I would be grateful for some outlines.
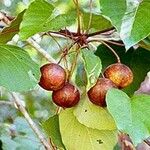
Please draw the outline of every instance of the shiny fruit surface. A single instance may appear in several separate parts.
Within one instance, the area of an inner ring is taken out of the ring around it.
[[[40,68],[41,74],[41,76],[39,84],[42,88],[46,90],[53,91],[57,90],[61,88],[65,85],[66,77],[66,73],[65,71],[60,65],[52,63],[48,63],[50,64],[46,64]]]
[[[104,76],[114,82],[119,89],[120,89],[124,88],[132,83],[133,79],[133,74],[130,68],[127,66],[123,64],[119,63],[114,63],[116,64],[113,64],[107,67],[105,71],[104,72]]]
[[[65,108],[69,108],[74,106],[79,102],[80,98],[80,94],[78,89],[73,85],[69,83],[65,83],[67,84],[62,88],[56,91],[53,91],[52,95],[52,99],[55,104],[61,107]]]
[[[100,78],[96,81],[98,82],[88,91],[88,96],[90,101],[94,104],[104,107],[106,106],[106,102],[105,99],[107,91],[112,88],[115,88],[116,86],[112,81],[106,78]]]

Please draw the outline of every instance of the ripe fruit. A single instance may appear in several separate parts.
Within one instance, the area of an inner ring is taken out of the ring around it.
[[[39,85],[43,88],[50,91],[54,91],[59,89],[61,88],[65,85],[66,77],[66,73],[64,69],[60,66],[58,64],[50,63],[51,64],[46,64],[40,68],[41,73],[41,77],[40,80]]]
[[[52,95],[52,99],[55,104],[62,107],[67,108],[73,107],[74,106],[79,102],[80,98],[80,94],[78,89],[76,89],[76,87],[69,83],[65,83],[67,84],[62,88],[56,91],[53,91]]]
[[[131,84],[133,80],[133,74],[130,68],[127,66],[123,64],[119,63],[114,63],[116,64],[113,64],[107,67],[105,71],[104,72],[104,76],[109,79],[115,83],[117,87],[121,89]]]
[[[87,94],[88,94],[89,99],[92,103],[100,106],[105,107],[106,105],[105,97],[108,90],[114,87],[115,88],[116,86],[112,81],[106,78],[100,78],[96,81],[98,82],[89,90]]]

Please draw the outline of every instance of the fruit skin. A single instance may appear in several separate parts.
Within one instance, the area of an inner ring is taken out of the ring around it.
[[[64,87],[56,91],[53,91],[52,95],[52,99],[55,104],[61,107],[65,108],[69,108],[74,106],[78,103],[80,99],[80,95],[79,91],[76,87],[69,83],[66,83]]]
[[[89,90],[87,94],[88,94],[89,100],[94,104],[104,107],[106,106],[106,102],[105,99],[107,91],[112,88],[116,88],[116,85],[110,80],[106,78],[100,78],[96,81],[98,82]]]
[[[43,65],[40,69],[41,73],[41,76],[39,84],[43,89],[50,91],[54,91],[60,89],[65,85],[66,79],[66,73],[65,71],[60,65],[52,63],[47,64]]]
[[[119,89],[120,89],[124,88],[132,83],[133,79],[133,74],[130,68],[127,66],[123,64],[119,63],[114,63],[116,64],[113,64],[107,67],[105,71],[104,72],[104,76],[114,82]]]

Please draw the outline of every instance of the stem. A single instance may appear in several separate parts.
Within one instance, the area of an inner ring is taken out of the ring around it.
[[[110,49],[108,50],[112,50],[111,51],[115,56],[117,60],[118,63],[122,62],[120,60],[120,58],[113,48],[112,48],[105,42],[101,40],[90,40],[92,41],[88,41],[88,43],[95,41],[95,42],[99,42],[106,46],[108,48]]]
[[[88,31],[89,32],[92,21],[92,0],[90,0],[90,15],[88,27],[86,32],[88,35]]]
[[[78,0],[73,0],[76,6],[77,10],[78,22],[78,27],[77,32],[80,36],[81,32],[81,25],[80,12],[79,4]]]
[[[6,25],[10,25],[11,21],[15,18],[13,17],[7,16],[5,13],[1,12],[0,13],[0,21],[3,21]]]
[[[109,41],[102,40],[105,41],[107,43],[113,44],[119,46],[124,46],[124,44],[118,42],[112,41],[107,40]]]
[[[150,141],[148,140],[144,140],[145,143],[149,146],[150,146]]]
[[[67,51],[68,52],[63,53],[63,54],[57,64],[59,64],[63,58],[67,55],[69,51],[78,41],[77,39],[76,41],[74,41],[67,49],[66,47]]]
[[[101,39],[100,41],[100,38],[90,38],[89,40],[88,38],[88,43],[92,42],[96,42],[105,41],[103,42],[108,43],[119,46],[125,46],[123,45],[125,44],[114,41]]]
[[[109,48],[116,57],[118,63],[120,63],[121,62],[119,56],[118,55],[113,48],[111,48],[108,44],[103,41],[100,42],[105,45],[105,46]]]
[[[14,103],[13,102],[5,101],[0,100],[0,105],[7,105],[14,106]]]
[[[56,109],[56,113],[54,114],[59,114],[61,110],[61,107],[58,106]]]
[[[25,108],[20,101],[20,99],[19,99],[17,94],[14,92],[11,93],[11,94],[13,98],[14,102],[18,108],[19,110],[23,115],[30,126],[34,132],[40,140],[43,145],[44,146],[46,150],[53,150],[52,145],[50,145],[41,132],[31,118]]]
[[[61,50],[62,48],[61,46],[54,36],[50,35],[52,34],[50,33],[47,34],[51,36],[51,37],[56,43]]]
[[[89,34],[86,36],[90,37],[101,34],[107,32],[111,30],[114,30],[116,28],[112,27],[111,28],[99,31]]]
[[[50,62],[52,63],[56,63],[55,59],[50,56],[48,52],[47,52],[43,49],[40,47],[40,45],[31,38],[30,38],[26,41],[33,47],[41,54]]]
[[[79,52],[80,47],[79,49],[78,47],[75,58],[73,62],[68,76],[68,79],[69,81],[72,75],[76,65]]]

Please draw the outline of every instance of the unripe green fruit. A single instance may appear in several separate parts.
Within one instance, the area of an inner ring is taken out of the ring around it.
[[[115,88],[116,86],[112,81],[106,78],[100,78],[96,81],[98,82],[89,90],[87,94],[88,94],[89,100],[94,104],[104,107],[106,106],[106,102],[105,99],[107,91],[112,88]]]
[[[54,91],[60,89],[65,85],[66,79],[66,73],[65,71],[60,65],[52,63],[48,63],[50,64],[46,64],[40,68],[41,74],[41,76],[39,84],[43,89],[50,91]]]
[[[55,104],[61,107],[65,108],[69,108],[74,106],[79,102],[80,98],[80,94],[78,89],[73,85],[69,83],[66,83],[64,87],[56,91],[53,91],[52,95],[52,99]]]
[[[133,74],[130,68],[127,66],[123,64],[119,63],[114,63],[116,64],[113,64],[107,67],[105,71],[104,72],[104,76],[114,82],[119,89],[120,89],[124,88],[132,83],[133,79]]]

